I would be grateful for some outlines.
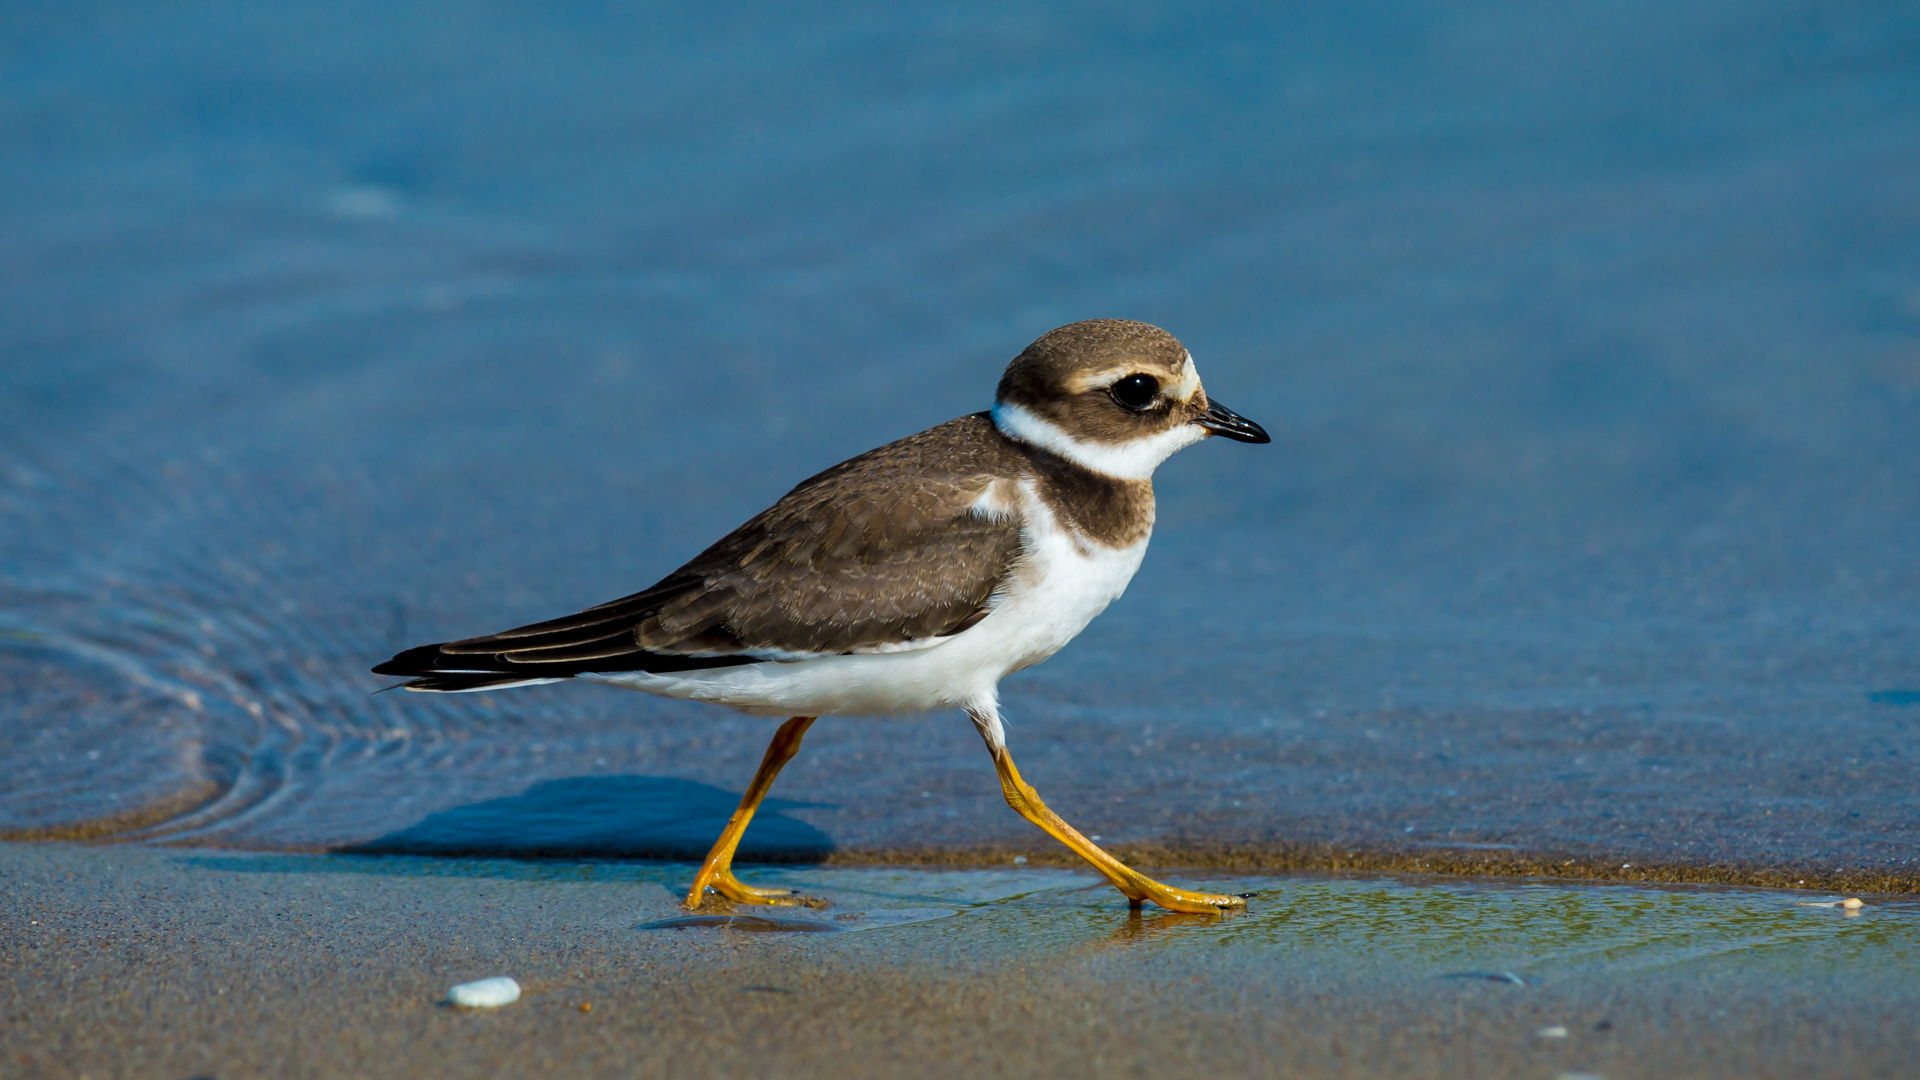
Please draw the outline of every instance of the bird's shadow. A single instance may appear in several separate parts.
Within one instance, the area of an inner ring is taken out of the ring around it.
[[[630,775],[577,777],[541,782],[520,794],[440,811],[407,828],[340,851],[356,854],[452,856],[467,857],[698,860],[704,857],[738,805],[739,795],[714,786],[680,778]],[[817,862],[835,849],[827,833],[782,811],[820,805],[768,799],[762,803],[738,851],[742,861]]]

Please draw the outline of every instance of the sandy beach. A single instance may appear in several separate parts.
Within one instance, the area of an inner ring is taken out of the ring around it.
[[[1192,884],[1257,893],[1250,914],[1224,919],[1131,913],[1108,888],[1064,871],[754,867],[749,880],[797,884],[832,904],[796,914],[842,932],[640,928],[682,914],[673,895],[690,868],[673,864],[538,863],[11,844],[0,846],[0,989],[7,1024],[0,1075],[27,1077],[771,1076],[1115,1076],[1862,1077],[1907,1075],[1920,1042],[1911,1018],[1920,1007],[1920,903],[1877,897],[1853,916],[1804,893],[1390,877],[1174,877]],[[523,999],[497,1010],[456,1010],[444,1002],[452,984],[500,974],[521,982]]]

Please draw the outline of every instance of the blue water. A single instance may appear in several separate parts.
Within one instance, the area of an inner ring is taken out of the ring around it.
[[[1173,844],[1509,845],[1515,850],[1909,870],[1915,864],[1920,707],[1920,12],[1905,4],[1319,5],[969,8],[559,9],[387,4],[15,5],[0,15],[0,772],[0,829],[67,824],[117,813],[157,836],[236,846],[643,854],[699,846],[757,762],[768,724],[589,686],[446,698],[385,694],[365,668],[401,647],[555,616],[644,586],[819,467],[985,404],[1004,361],[1053,324],[1106,315],[1156,321],[1190,345],[1211,391],[1275,433],[1274,446],[1203,445],[1161,470],[1159,533],[1132,591],[1061,656],[1005,684],[1013,748],[1029,778],[1089,834]],[[966,721],[819,724],[749,852],[1037,843],[1005,807]]]

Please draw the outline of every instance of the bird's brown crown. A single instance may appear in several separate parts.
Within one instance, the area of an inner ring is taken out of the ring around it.
[[[1019,407],[1077,439],[1110,444],[1127,442],[1160,434],[1203,416],[1209,406],[1187,350],[1170,333],[1149,324],[1126,320],[1100,319],[1067,324],[1040,336],[1009,364],[998,386],[996,402]]]

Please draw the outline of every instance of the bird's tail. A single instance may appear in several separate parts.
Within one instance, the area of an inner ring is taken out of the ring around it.
[[[678,672],[753,663],[756,658],[745,655],[698,656],[652,653],[630,646],[622,648],[593,647],[573,651],[525,649],[512,655],[477,651],[487,647],[511,648],[516,641],[499,641],[497,637],[421,646],[402,652],[372,669],[373,673],[409,678],[400,688],[418,692],[457,693],[484,691],[564,681],[582,673],[611,671]],[[546,659],[518,659],[530,655],[545,655]]]
[[[406,650],[372,669],[375,674],[410,677],[410,681],[397,686],[408,691],[442,693],[460,693],[484,691],[557,682],[573,676],[573,671],[535,674],[510,669],[520,666],[487,655],[449,655],[442,652],[440,643]]]

